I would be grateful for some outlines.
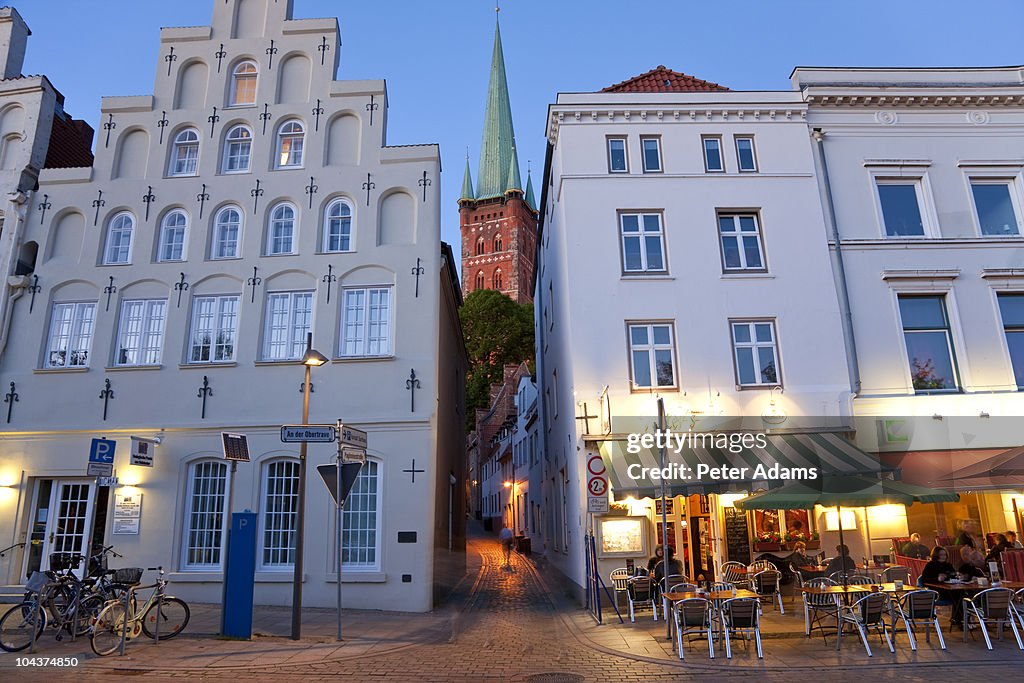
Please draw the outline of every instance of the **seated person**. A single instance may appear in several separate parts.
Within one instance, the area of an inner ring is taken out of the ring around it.
[[[909,557],[920,559],[928,559],[930,555],[930,551],[928,547],[921,543],[921,538],[920,534],[916,532],[910,535],[910,540],[901,547],[900,554]]]
[[[994,535],[996,543],[984,559],[987,567],[987,563],[992,561],[1001,562],[1001,553],[1006,549],[1011,547],[1006,536],[1000,533]]]
[[[1017,538],[1017,533],[1011,530],[1009,530],[1004,534],[1007,539],[1008,544],[1010,548],[1015,549],[1024,549],[1024,545]]]
[[[684,574],[682,564],[679,560],[674,559],[674,549],[670,546],[667,552],[668,576]],[[662,579],[666,576],[665,567],[666,562],[658,561],[654,569],[654,580],[660,587]],[[665,587],[670,589],[670,586]]]
[[[938,546],[932,549],[930,561],[922,569],[920,580],[921,585],[929,588],[929,584],[940,583],[961,577],[948,559],[948,555],[944,547]],[[939,594],[941,599],[951,602],[953,607],[952,611],[951,624],[962,626],[963,614],[962,596],[953,591],[946,590],[941,588],[935,588]]]
[[[849,556],[849,548],[844,544],[836,545],[836,549],[839,554],[830,560],[825,573],[829,575],[836,572],[856,572],[856,563],[853,558]]]
[[[807,555],[806,554],[806,545],[803,541],[799,541],[794,544],[794,551],[788,558],[791,565],[796,569],[803,566],[812,566],[817,562]]]
[[[663,546],[659,544],[655,549],[655,555],[648,560],[647,567],[647,576],[653,576],[656,565],[662,561],[663,557]],[[643,573],[638,570],[638,574]]]
[[[962,563],[959,569],[961,573],[971,577],[981,577],[985,576],[985,558],[981,551],[972,545],[960,545],[960,552]]]

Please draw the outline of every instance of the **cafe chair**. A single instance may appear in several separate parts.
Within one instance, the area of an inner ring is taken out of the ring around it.
[[[636,577],[631,580],[628,585],[627,595],[631,622],[635,622],[635,614],[636,608],[649,605],[652,610],[654,621],[658,621],[658,612],[657,599],[654,589],[654,583],[652,579],[645,577]]]
[[[732,591],[737,589],[736,584],[726,581],[722,581],[720,582],[715,582],[711,583],[709,587],[709,591],[713,593],[716,592]]]
[[[1021,624],[1022,629],[1024,629],[1024,588],[1020,588],[1014,594],[1014,598],[1012,602],[1013,607]]]
[[[675,592],[694,593],[698,591],[698,586],[693,583],[683,582],[685,583],[677,583],[670,586],[668,592]]]
[[[910,584],[910,571],[909,567],[898,565],[893,565],[880,572],[880,583],[888,583],[900,580],[906,584]]]
[[[721,608],[721,614],[725,639],[727,658],[731,659],[731,641],[732,635],[747,636],[753,635],[757,649],[758,658],[763,660],[759,619],[761,611],[760,600],[753,598],[730,598],[723,602]]]
[[[743,586],[747,585],[747,572],[745,566],[738,562],[727,562],[722,565],[722,577],[725,582],[732,583],[736,585]]]
[[[676,628],[678,659],[684,659],[684,637],[699,634],[707,638],[710,658],[714,659],[712,604],[707,598],[695,597],[679,601],[674,605],[673,612]]]
[[[849,574],[847,578],[847,585],[870,585],[875,583],[875,580],[871,577],[860,574]]]
[[[825,619],[835,619],[839,608],[838,596],[833,594],[814,594],[803,592],[802,596],[805,621],[805,636],[810,637],[816,623],[825,640]],[[806,581],[806,587],[827,587],[837,585],[835,581],[828,578],[820,577]]]
[[[689,578],[682,574],[671,574],[661,579],[656,586],[656,594],[655,599],[660,601],[660,594],[668,591],[670,586],[679,583],[689,582]],[[669,607],[667,603],[664,603],[664,618],[666,621],[670,618],[668,612]]]
[[[757,560],[748,565],[748,574],[756,573],[762,571],[769,570],[778,571],[778,567],[770,561],[764,560]]]
[[[869,658],[873,656],[867,637],[867,630],[872,629],[878,630],[887,644],[891,653],[895,652],[892,641],[889,636],[887,623],[885,618],[887,614],[888,596],[880,591],[866,595],[855,602],[851,605],[842,607],[840,613],[840,628],[846,624],[852,624],[856,626]]]
[[[620,596],[627,593],[628,583],[632,577],[627,568],[617,568],[610,573],[610,578],[616,598],[616,603],[618,606]]]
[[[802,595],[803,591],[802,590],[806,584],[803,575],[798,568],[791,564],[791,567],[794,578],[794,583],[791,596],[794,602],[796,601],[798,595]]]
[[[997,637],[1001,640],[1003,630],[1008,622],[1015,636],[1019,648],[1024,650],[1024,645],[1017,627],[1016,620],[1017,614],[1012,604],[1013,592],[1005,588],[990,588],[976,594],[971,598],[964,598],[964,639],[965,643],[972,626],[972,619],[977,622],[988,649],[992,650],[991,640],[988,633],[987,626],[992,623],[996,628]]]
[[[896,628],[896,620],[903,620],[912,651],[916,651],[917,645],[914,629],[918,626],[924,626],[926,642],[930,642],[930,628],[934,627],[941,649],[947,650],[939,622],[936,607],[939,603],[939,596],[937,592],[929,589],[912,591],[891,602],[894,612],[892,637],[894,641],[899,632]]]
[[[777,598],[780,614],[785,614],[780,587],[782,574],[776,570],[765,570],[754,575],[751,584],[753,589],[760,597],[767,598],[774,604]]]

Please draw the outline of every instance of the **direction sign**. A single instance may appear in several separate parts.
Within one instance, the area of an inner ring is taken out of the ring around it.
[[[224,432],[222,435],[223,451],[225,459],[234,461],[245,462],[249,462],[250,460],[247,442],[247,438],[245,434],[229,433]]]
[[[360,470],[363,464],[360,462],[353,462],[351,463],[343,463],[341,466],[342,473],[341,500],[341,505],[346,500],[353,487]],[[323,480],[336,504],[338,504],[337,495],[337,466],[334,464],[317,465],[317,470]]]
[[[342,462],[355,462],[364,463],[366,459],[366,453],[364,449],[348,448],[342,448]]]
[[[301,442],[308,442],[327,443],[334,442],[337,437],[336,427],[332,425],[283,425],[280,430],[280,437],[281,441],[286,443]]]
[[[89,463],[104,463],[113,464],[116,445],[115,441],[105,439],[93,438],[91,444],[89,459]]]
[[[344,424],[341,429],[340,440],[343,446],[350,446],[361,449],[366,450],[367,446],[367,432]]]

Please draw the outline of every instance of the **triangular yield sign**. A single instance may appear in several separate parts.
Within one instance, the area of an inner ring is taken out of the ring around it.
[[[362,466],[361,462],[348,462],[341,465],[342,474],[341,489],[341,499],[340,504],[344,503],[351,491]],[[337,497],[337,466],[334,464],[317,465],[317,470],[323,480],[336,504],[339,504]]]

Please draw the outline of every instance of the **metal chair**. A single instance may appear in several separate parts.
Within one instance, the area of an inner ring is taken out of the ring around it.
[[[680,660],[684,659],[683,636],[698,634],[706,634],[710,658],[714,659],[712,614],[713,608],[711,602],[705,598],[694,597],[678,601],[674,606],[673,613],[675,621],[677,640],[677,649]]]
[[[616,598],[617,605],[620,604],[618,599],[620,595],[627,593],[628,584],[630,579],[632,578],[627,568],[617,568],[610,573],[610,578]]]
[[[797,567],[791,563],[790,566],[794,579],[794,583],[792,596],[794,603],[798,595],[802,595],[803,593],[802,589],[806,584],[803,575]]]
[[[849,574],[846,580],[848,585],[870,585],[875,583],[875,579],[866,575],[858,574]]]
[[[802,596],[805,621],[805,634],[809,638],[816,622],[821,632],[825,641],[825,627],[824,618],[836,618],[839,608],[838,596],[831,594],[812,594],[804,592]],[[835,581],[823,577],[811,579],[806,582],[806,587],[825,587],[837,585]]]
[[[691,583],[686,583],[685,582],[671,585],[668,592],[690,592],[695,593],[698,589],[698,585]]]
[[[901,580],[905,583],[910,583],[910,568],[902,565],[893,565],[880,572],[879,578],[882,583],[886,583],[893,582],[897,580]]]
[[[754,575],[751,582],[752,589],[762,598],[768,598],[773,605],[777,597],[780,614],[785,614],[780,588],[782,574],[776,570],[764,570]]]
[[[759,600],[752,598],[732,598],[724,601],[721,606],[721,610],[727,657],[731,659],[731,634],[744,635],[753,634],[756,644],[759,659],[763,659],[759,620],[761,609]]]
[[[719,582],[714,582],[710,584],[709,591],[713,593],[716,592],[732,591],[736,589],[736,584],[726,581]]]
[[[778,567],[770,561],[764,560],[756,560],[747,567],[748,574],[756,573],[767,570],[778,571]]]
[[[963,598],[964,612],[964,641],[966,641],[971,628],[971,619],[975,620],[980,628],[988,649],[992,650],[991,640],[988,634],[987,627],[990,623],[995,625],[998,638],[1001,640],[1005,626],[1008,622],[1014,634],[1019,648],[1024,650],[1020,633],[1017,628],[1016,619],[1018,615],[1011,602],[1015,595],[1010,589],[1002,588],[991,588],[980,592],[971,598]]]
[[[744,586],[748,584],[747,575],[747,571],[745,566],[738,562],[727,562],[722,565],[722,577],[724,581],[739,586]]]
[[[660,601],[660,594],[668,591],[670,586],[679,583],[684,583],[689,582],[689,578],[682,574],[671,574],[661,579],[656,585],[656,594],[655,599]],[[667,602],[663,602],[664,618],[667,622],[670,617],[668,612],[669,606]]]
[[[1014,598],[1012,603],[1015,610],[1020,621],[1022,629],[1024,629],[1024,588],[1020,588],[1014,594]]]
[[[658,611],[657,600],[654,589],[654,583],[652,579],[645,577],[635,577],[628,583],[627,595],[631,622],[635,622],[635,610],[637,606],[641,606],[648,603],[652,609],[654,621],[658,621]]]
[[[863,644],[869,657],[873,656],[867,637],[867,630],[874,628],[879,631],[887,644],[891,653],[895,652],[889,633],[885,617],[887,612],[888,597],[884,592],[869,593],[849,606],[842,607],[840,611],[840,629],[845,624],[853,624],[857,627]]]
[[[892,638],[894,642],[898,633],[895,627],[897,619],[902,619],[913,651],[917,650],[917,642],[913,629],[919,625],[924,626],[926,642],[930,642],[930,627],[934,627],[941,649],[946,650],[946,647],[936,611],[939,596],[936,591],[928,589],[912,591],[903,595],[898,600],[893,600],[889,603],[894,607],[893,630]]]

